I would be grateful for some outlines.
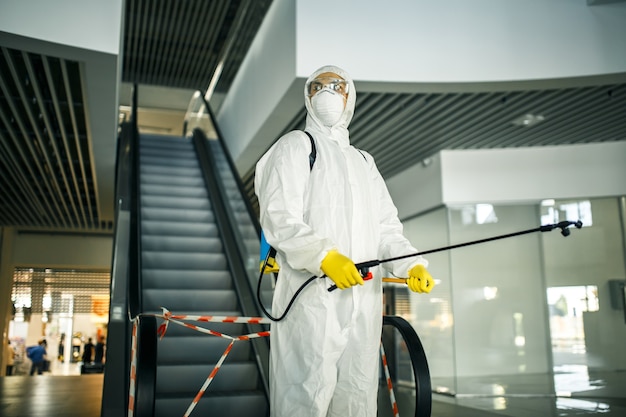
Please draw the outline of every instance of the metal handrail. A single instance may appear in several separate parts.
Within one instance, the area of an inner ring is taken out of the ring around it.
[[[129,158],[129,145],[132,127],[127,121],[120,125],[120,133],[118,137],[117,150],[115,184],[115,230],[112,255],[109,318],[107,335],[109,356],[104,377],[101,412],[101,417],[113,417],[119,415],[121,411],[126,409],[128,401],[130,346],[130,323],[127,316],[128,302],[128,288],[129,269],[128,265],[129,249],[130,188],[129,180],[131,164]]]
[[[130,178],[131,198],[130,213],[131,211],[130,227],[131,233],[129,251],[129,280],[128,284],[129,304],[129,312],[131,320],[142,312],[141,281],[141,225],[140,192],[139,149],[139,134],[137,122],[137,86],[135,85],[133,89],[131,121],[132,127],[132,138],[130,142],[130,150],[131,170]]]
[[[428,364],[424,349],[418,336],[411,324],[401,317],[384,315],[383,318],[383,326],[391,326],[398,330],[406,345],[411,360],[412,370],[415,382],[415,417],[430,417],[432,406],[432,389]],[[397,375],[392,366],[391,373]]]
[[[136,354],[137,362],[134,400],[134,412],[137,417],[150,417],[154,416],[156,381],[157,355],[157,322],[155,317],[151,316],[140,316],[135,319],[138,321],[137,332],[137,350]]]

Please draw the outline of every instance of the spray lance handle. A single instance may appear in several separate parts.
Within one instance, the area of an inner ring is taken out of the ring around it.
[[[373,279],[373,273],[369,270],[371,266],[372,267],[379,265],[382,262],[378,260],[371,260],[373,261],[368,261],[360,263],[355,264],[355,266],[359,272],[365,282],[366,281]],[[337,289],[337,285],[333,285],[326,291],[331,292]]]

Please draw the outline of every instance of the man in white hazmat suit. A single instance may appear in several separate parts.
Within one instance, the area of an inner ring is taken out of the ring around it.
[[[274,323],[271,328],[270,407],[272,417],[375,416],[377,412],[377,397],[379,370],[379,348],[382,326],[382,270],[378,267],[371,270],[375,278],[364,282],[353,263],[393,257],[418,252],[403,235],[396,209],[371,155],[350,146],[348,127],[354,112],[356,97],[354,83],[345,71],[335,66],[325,66],[313,73],[305,85],[306,129],[314,138],[317,155],[312,169],[309,162],[312,145],[304,131],[293,131],[281,137],[256,165],[255,190],[260,204],[260,221],[267,240],[277,251],[276,260],[281,268],[274,295],[272,311],[278,316],[283,312],[299,287],[313,275],[326,277],[312,282],[299,296],[284,320]],[[383,265],[396,276],[409,277],[407,284],[412,291],[429,293],[435,284],[426,269],[427,261],[419,256]],[[328,288],[334,284],[342,291],[329,292]]]

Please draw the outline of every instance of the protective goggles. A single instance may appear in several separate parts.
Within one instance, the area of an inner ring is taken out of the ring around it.
[[[323,90],[327,90],[338,93],[344,96],[347,96],[349,89],[349,84],[344,80],[331,77],[323,77],[321,78],[317,78],[307,83],[306,87],[307,95],[310,97]]]

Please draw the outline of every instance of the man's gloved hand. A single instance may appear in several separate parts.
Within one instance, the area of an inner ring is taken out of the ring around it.
[[[335,284],[340,289],[345,289],[358,284],[363,285],[364,282],[355,265],[349,258],[341,254],[335,250],[330,250],[321,263],[321,269]]]
[[[423,293],[429,293],[434,288],[435,284],[433,278],[427,270],[423,265],[416,265],[408,273],[409,277],[407,280],[407,284],[410,290],[414,292]]]

